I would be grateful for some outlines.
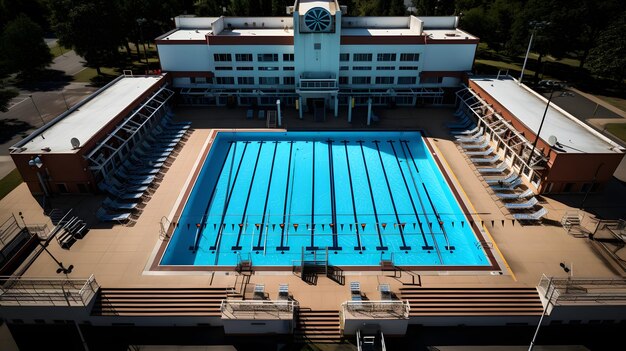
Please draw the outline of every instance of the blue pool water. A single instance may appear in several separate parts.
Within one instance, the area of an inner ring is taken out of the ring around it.
[[[324,260],[327,254],[329,264],[340,266],[378,266],[381,259],[392,259],[397,266],[490,266],[489,262],[460,207],[418,132],[378,132],[218,132],[180,217],[174,219],[177,225],[161,261],[161,265],[233,266],[241,259],[251,259],[254,266],[291,266],[304,260]]]

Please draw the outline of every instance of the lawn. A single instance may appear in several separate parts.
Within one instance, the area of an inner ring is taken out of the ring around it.
[[[624,99],[616,97],[605,96],[599,95],[594,95],[597,97],[626,112],[626,99]]]
[[[54,58],[55,58],[64,54],[72,50],[70,49],[72,48],[66,48],[58,44],[53,45],[55,46],[50,47],[50,51]]]
[[[0,199],[4,198],[4,197],[24,181],[22,179],[17,169],[15,169],[0,180]]]
[[[606,130],[620,139],[625,142],[626,142],[626,123],[610,123],[605,126]]]

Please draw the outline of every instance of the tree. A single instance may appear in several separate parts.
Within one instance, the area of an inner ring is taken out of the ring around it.
[[[118,48],[125,43],[125,33],[119,16],[120,10],[119,1],[96,0],[55,0],[50,2],[52,25],[59,39],[59,43],[66,47],[73,47],[77,54],[85,58],[89,66],[96,68],[97,72],[101,75],[100,67],[113,62],[117,63],[119,58]]]
[[[52,56],[48,47],[43,40],[43,32],[41,27],[24,15],[19,15],[17,18],[9,22],[0,37],[0,53],[3,57],[2,61],[6,63],[6,68],[11,72],[20,72],[26,76],[31,76],[34,72],[42,69],[52,62]]]
[[[389,6],[388,15],[393,16],[404,16],[407,12],[407,10],[403,0],[391,0]]]
[[[612,78],[618,82],[621,83],[626,76],[626,37],[623,35],[626,30],[626,13],[623,13],[621,17],[615,21],[605,30],[599,36],[598,41],[598,45],[591,50],[589,54],[588,66],[593,73],[602,76]]]
[[[224,14],[223,8],[227,6],[227,2],[214,0],[198,0],[194,2],[194,11],[197,16],[212,17],[220,16]]]
[[[19,95],[19,92],[15,90],[11,89],[0,89],[0,112],[7,112],[8,110],[8,104],[12,98],[13,98]]]

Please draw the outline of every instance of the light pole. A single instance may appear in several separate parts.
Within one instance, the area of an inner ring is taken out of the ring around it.
[[[140,33],[140,40],[144,49],[144,57],[146,62],[146,66],[150,65],[149,64],[147,56],[147,52],[144,40],[143,41],[142,25],[148,21],[144,18],[139,18],[135,21],[137,21],[139,27]],[[137,48],[138,50],[139,52],[139,48]]]
[[[550,94],[541,120],[540,125],[535,137],[529,156],[527,162],[528,167],[530,172],[532,157],[537,143],[547,114],[555,89],[559,87],[564,87],[561,83],[553,81],[545,81],[545,85],[551,87]],[[523,170],[523,164],[521,168]]]
[[[36,105],[32,96],[32,94],[30,95],[28,95],[31,101],[39,116],[42,121],[43,125],[47,124],[46,123],[41,114],[40,111]]]
[[[532,26],[531,35],[529,42],[529,43],[523,64],[521,72],[519,79],[518,84],[521,84],[529,54],[534,36],[537,29],[541,29],[546,26],[550,24],[550,22],[543,21],[539,22],[535,21],[531,21],[529,24]]]

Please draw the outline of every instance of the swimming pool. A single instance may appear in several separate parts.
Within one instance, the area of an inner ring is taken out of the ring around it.
[[[338,131],[334,132],[218,132],[182,210],[173,220],[175,228],[160,262],[161,266],[234,266],[242,259],[251,260],[256,267],[290,267],[304,260],[327,260],[328,264],[336,266],[379,266],[381,259],[393,261],[396,266],[442,267],[488,267],[491,263],[474,231],[427,147],[419,131],[387,131],[365,132]]]

